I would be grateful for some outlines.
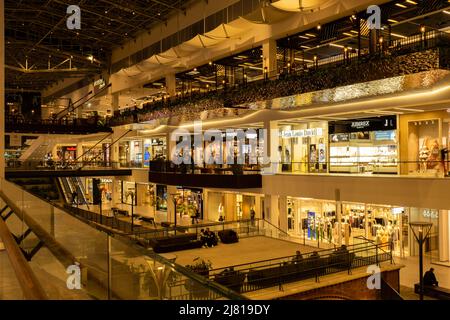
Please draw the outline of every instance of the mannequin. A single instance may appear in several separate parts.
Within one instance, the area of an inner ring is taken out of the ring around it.
[[[224,219],[223,214],[223,207],[222,203],[220,203],[218,208],[219,220],[219,221],[223,221],[221,220]]]

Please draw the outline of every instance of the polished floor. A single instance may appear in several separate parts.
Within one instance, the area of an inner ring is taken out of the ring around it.
[[[296,255],[295,254],[298,249],[303,253],[307,253],[317,250],[316,248],[302,245],[297,243],[260,236],[256,237],[241,238],[238,243],[228,244],[219,243],[219,245],[211,248],[204,248],[180,251],[161,255],[172,258],[176,258],[175,262],[182,265],[191,264],[194,259],[198,257],[207,260],[211,260],[213,269],[235,265],[270,259]]]
[[[256,237],[242,238],[238,243],[232,244],[220,244],[212,248],[204,248],[174,252],[176,253],[161,254],[171,259],[176,258],[176,263],[183,265],[191,264],[193,260],[198,257],[206,260],[210,260],[214,269],[228,266],[254,262],[269,259],[293,255],[297,249],[304,253],[311,252],[318,249],[315,247],[302,245],[297,243],[265,237]],[[403,258],[395,257],[394,264],[404,265],[400,272],[400,284],[405,290],[407,299],[412,299],[416,296],[412,289],[419,279],[418,258],[414,257]],[[433,264],[431,264],[430,259],[425,258],[424,267],[424,272],[432,266],[435,270],[436,275],[441,287],[450,288],[450,268]]]

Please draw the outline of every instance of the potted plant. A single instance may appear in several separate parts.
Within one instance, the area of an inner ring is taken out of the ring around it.
[[[194,264],[184,266],[191,271],[207,278],[209,277],[209,272],[212,268],[212,263],[208,260],[200,259],[202,258],[198,257],[193,260]],[[189,279],[187,279],[185,286],[186,289],[191,292],[192,296],[197,297],[208,297],[209,290],[196,281]]]

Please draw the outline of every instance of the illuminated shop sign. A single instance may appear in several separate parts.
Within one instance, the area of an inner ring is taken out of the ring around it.
[[[329,123],[329,130],[330,134],[341,133],[349,133],[363,131],[391,131],[397,129],[397,120],[396,116],[386,116],[384,117],[380,117],[360,119],[353,120],[335,121]]]
[[[438,214],[437,210],[428,209],[424,209],[423,212],[423,216],[426,218],[436,219],[438,218]]]
[[[310,129],[292,130],[284,130],[280,132],[280,136],[283,138],[289,138],[304,137],[308,137],[323,136],[323,129],[321,128],[314,128]]]

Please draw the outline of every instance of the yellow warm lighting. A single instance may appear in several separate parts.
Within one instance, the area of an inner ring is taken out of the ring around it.
[[[393,19],[389,19],[386,21],[393,23],[398,23],[398,21]]]
[[[406,8],[408,7],[400,3],[396,3],[395,5],[402,8]]]
[[[418,5],[416,4],[418,3],[412,0],[406,0],[406,2],[414,5]]]

